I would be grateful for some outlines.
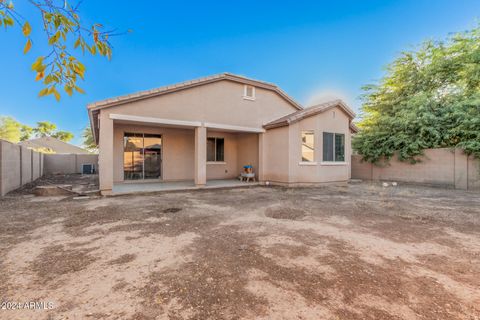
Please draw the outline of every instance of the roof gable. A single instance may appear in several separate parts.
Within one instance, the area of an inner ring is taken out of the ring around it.
[[[214,82],[225,80],[246,84],[273,91],[278,94],[295,108],[301,110],[302,106],[295,101],[276,85],[271,83],[252,79],[229,73],[223,73],[215,75],[166,86],[117,97],[103,100],[92,103],[86,107],[90,110],[96,110],[114,106],[139,100],[158,96],[194,87],[208,84]]]
[[[293,123],[297,122],[301,120],[324,112],[330,109],[337,107],[344,111],[348,116],[351,120],[355,117],[355,113],[341,100],[335,100],[309,107],[295,112],[280,118],[272,121],[264,125],[264,129],[270,129],[278,127],[287,126]]]

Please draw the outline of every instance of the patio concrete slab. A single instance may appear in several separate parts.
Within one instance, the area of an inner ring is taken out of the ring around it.
[[[186,181],[164,182],[137,182],[139,183],[127,182],[114,184],[113,189],[113,194],[115,195],[150,192],[173,191],[185,190],[206,189],[227,188],[246,187],[259,185],[259,182],[246,182],[235,179],[220,179],[218,180],[208,180],[206,185],[202,187],[196,186],[193,180]]]

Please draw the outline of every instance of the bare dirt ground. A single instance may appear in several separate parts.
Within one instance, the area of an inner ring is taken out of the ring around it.
[[[76,200],[59,197],[43,198],[17,194],[0,200],[0,300],[13,302],[40,301],[53,302],[53,310],[0,310],[0,319],[375,319],[480,319],[480,194],[422,187],[383,187],[364,183],[338,187],[282,189],[261,187]]]
[[[25,184],[25,185],[18,189],[13,191],[9,194],[10,196],[17,195],[28,195],[32,193],[37,186],[69,185],[73,186],[72,187],[72,191],[79,193],[90,192],[98,190],[98,175],[69,174],[49,174],[41,177],[33,182]]]

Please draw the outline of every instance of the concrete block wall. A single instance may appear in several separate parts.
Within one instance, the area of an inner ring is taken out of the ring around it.
[[[41,163],[40,158],[41,158],[41,154],[37,152],[32,152],[31,170],[32,174],[32,181],[38,179],[41,175],[41,171],[40,167]]]
[[[25,184],[34,181],[45,174],[52,173],[66,174],[81,173],[83,164],[93,164],[98,171],[98,155],[94,154],[45,154],[36,152],[24,147],[0,139],[0,196],[3,196],[9,192],[19,188]]]
[[[82,173],[82,169],[84,164],[93,164],[98,172],[98,154],[44,154],[44,170],[45,174],[67,174]]]
[[[467,167],[468,173],[467,180],[469,190],[480,190],[480,160],[476,159],[476,161],[471,155],[468,159],[468,169]]]
[[[56,174],[61,173],[68,174],[76,172],[75,165],[75,154],[45,154],[44,157],[45,160],[44,167],[45,174]]]
[[[21,159],[21,152],[19,146],[3,140],[0,140],[0,197],[11,191],[20,187],[21,185],[21,167],[20,163]]]
[[[43,175],[43,156],[42,154],[4,140],[0,140],[0,197],[24,185],[37,179]]]
[[[440,149],[430,149],[424,150],[424,157],[421,158],[421,162],[414,164],[407,162],[402,162],[393,157],[387,164],[381,165],[376,165],[366,162],[361,161],[362,157],[359,155],[352,155],[352,178],[366,180],[385,180],[434,185],[466,190],[475,189],[480,190],[480,161],[464,154],[462,150],[458,149],[438,148]]]
[[[20,155],[21,167],[20,165],[21,175],[20,177],[21,181],[21,185],[23,185],[32,181],[32,164],[31,166],[32,158],[32,154],[33,154],[32,150],[25,147],[20,147]]]

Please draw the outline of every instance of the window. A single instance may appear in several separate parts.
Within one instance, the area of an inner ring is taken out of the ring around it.
[[[255,88],[254,86],[246,85],[244,87],[244,93],[243,98],[249,100],[255,100]]]
[[[309,130],[311,131],[302,131],[301,134],[302,143],[301,147],[302,157],[302,162],[313,162],[314,160],[314,131]]]
[[[342,134],[323,132],[323,161],[328,162],[345,162],[345,136],[346,135]]]
[[[224,138],[209,137],[208,139],[207,137],[207,161],[210,162],[223,162],[224,160]]]

